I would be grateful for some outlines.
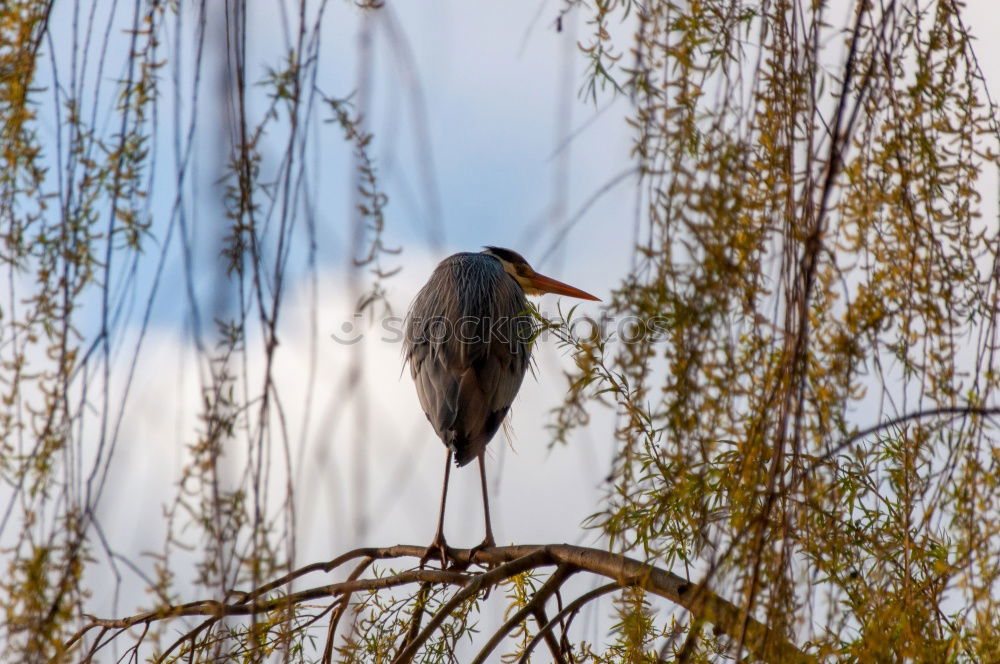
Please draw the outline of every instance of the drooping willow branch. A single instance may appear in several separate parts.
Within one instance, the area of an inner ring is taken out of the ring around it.
[[[558,568],[513,620],[508,619],[479,652],[482,660],[516,626],[515,621],[544,615],[543,605],[573,573],[588,573],[609,578],[620,588],[635,587],[668,600],[689,611],[697,621],[714,625],[717,631],[738,640],[743,635],[745,645],[754,656],[769,662],[816,662],[784,636],[751,617],[747,624],[740,608],[703,585],[693,583],[673,573],[621,555],[601,550],[564,544],[496,547],[477,551],[450,549],[453,565],[446,570],[412,569],[377,578],[349,578],[342,582],[323,585],[276,597],[266,596],[294,580],[315,572],[331,572],[353,559],[363,559],[361,570],[372,561],[410,557],[417,560],[427,551],[424,547],[405,545],[356,549],[328,562],[308,565],[246,593],[237,593],[232,601],[201,600],[116,619],[92,619],[66,642],[59,656],[66,657],[92,631],[125,630],[185,616],[202,616],[216,620],[227,616],[264,615],[277,610],[290,610],[305,603],[326,598],[335,599],[334,620],[344,613],[344,600],[357,593],[377,591],[412,584],[445,584],[460,588],[433,613],[426,625],[402,644],[393,661],[402,664],[409,662],[455,608],[483,591],[523,572],[554,566]],[[559,620],[580,610],[583,605],[608,591],[606,585],[599,594],[592,591],[572,602],[553,619],[542,622],[536,639],[546,639]],[[110,640],[90,649],[82,661],[87,661]],[[469,571],[473,564],[489,567],[486,571]],[[181,637],[178,642],[197,637],[190,633]],[[332,626],[327,640],[335,638]],[[327,657],[331,646],[326,644]]]

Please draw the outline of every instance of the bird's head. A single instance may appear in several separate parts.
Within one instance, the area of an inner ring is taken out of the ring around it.
[[[587,300],[600,301],[597,297],[564,283],[540,274],[535,271],[521,255],[514,251],[498,247],[487,246],[483,252],[499,260],[505,271],[513,277],[521,287],[526,295],[541,295],[547,293],[553,293]]]

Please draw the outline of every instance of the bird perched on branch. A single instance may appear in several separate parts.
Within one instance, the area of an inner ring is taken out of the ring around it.
[[[482,490],[486,535],[477,549],[496,545],[491,527],[483,453],[506,416],[529,365],[534,326],[525,296],[553,293],[599,302],[593,295],[535,272],[519,253],[498,247],[486,247],[482,253],[459,253],[442,260],[415,299],[406,317],[405,359],[409,364],[421,406],[434,429],[448,450],[446,461],[438,528],[420,566],[437,551],[445,567],[448,555],[443,526],[451,459],[460,467],[478,458]]]

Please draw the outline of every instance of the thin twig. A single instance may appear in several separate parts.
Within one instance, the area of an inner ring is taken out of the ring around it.
[[[196,639],[199,634],[219,620],[220,617],[212,616],[200,623],[193,629],[183,634],[170,645],[156,660],[157,663],[166,661],[171,652],[175,649],[182,643],[187,640],[191,640],[191,646],[189,652],[192,656],[196,649]]]
[[[562,655],[560,644],[555,638],[550,630],[544,633],[543,637],[556,664],[565,664],[565,660]],[[544,608],[540,605],[536,605],[533,610],[532,613],[535,618],[540,629],[544,627],[549,621],[545,613]]]
[[[489,587],[500,581],[537,566],[546,564],[550,559],[546,547],[536,547],[533,551],[516,559],[500,565],[473,578],[463,589],[458,592],[447,602],[441,606],[415,640],[407,645],[393,661],[393,664],[409,664],[422,644],[428,640],[433,633],[453,611],[465,601],[476,594],[485,587]],[[477,554],[484,554],[486,550],[479,550]]]
[[[332,660],[333,647],[336,636],[337,627],[341,618],[345,612],[352,596],[352,593],[344,593],[336,609],[331,617],[328,629],[327,638],[324,650],[323,660],[323,664],[330,664]],[[370,557],[366,557],[355,569],[346,580],[349,581],[354,581],[367,569],[374,559]]]
[[[608,583],[582,595],[561,610],[541,628],[528,644],[518,663],[523,664],[528,661],[530,654],[539,641],[552,631],[555,626],[568,616],[568,621],[565,629],[567,629],[573,617],[585,604],[605,594],[622,588],[618,583]]]
[[[577,570],[563,565],[558,568],[534,594],[528,602],[506,620],[502,626],[497,630],[480,650],[476,657],[472,660],[472,664],[482,664],[501,641],[537,607],[542,606],[552,594],[556,592],[563,582]]]
[[[424,613],[424,609],[429,598],[430,587],[430,583],[423,583],[420,588],[417,595],[417,600],[407,633],[401,648],[405,649],[418,635]]]

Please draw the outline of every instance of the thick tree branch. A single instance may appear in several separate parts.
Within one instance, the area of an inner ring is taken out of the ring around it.
[[[318,586],[280,597],[266,598],[264,594],[278,589],[288,581],[316,571],[328,572],[353,559],[387,560],[406,557],[419,560],[427,547],[402,545],[380,548],[373,547],[355,550],[326,563],[306,566],[275,581],[243,594],[234,602],[207,600],[172,606],[119,619],[93,619],[66,642],[61,654],[65,655],[91,630],[121,629],[187,616],[204,616],[213,621],[226,616],[260,614],[326,598],[339,598],[338,613],[342,613],[345,599],[359,592],[375,591],[412,584],[448,584],[462,587],[438,609],[426,626],[405,642],[395,661],[408,662],[456,608],[479,593],[514,575],[533,569],[555,566],[559,569],[525,608],[523,619],[546,601],[572,572],[588,572],[611,579],[617,587],[639,587],[650,593],[667,599],[684,608],[699,620],[713,624],[716,630],[738,640],[743,633],[746,646],[757,657],[766,661],[795,662],[817,662],[815,658],[805,653],[786,638],[752,617],[744,624],[740,609],[705,586],[691,583],[674,573],[607,551],[564,544],[496,547],[477,551],[451,549],[454,566],[445,570],[413,569],[380,578],[362,579],[350,578],[342,582]],[[561,617],[571,614],[597,594],[589,593],[564,609],[542,627],[538,637],[544,638]],[[488,654],[508,630],[502,628],[480,652]],[[473,564],[493,567],[483,572],[465,571]],[[612,589],[606,585],[599,589],[600,595]],[[366,560],[354,572],[367,566]]]

